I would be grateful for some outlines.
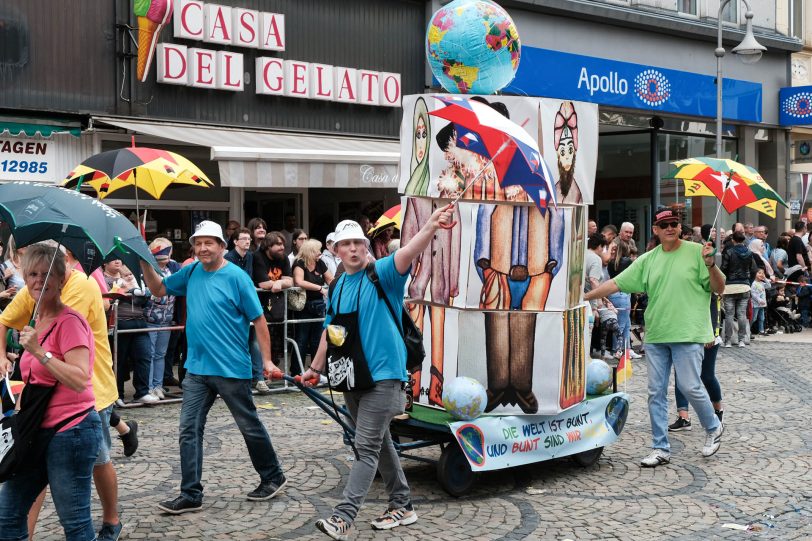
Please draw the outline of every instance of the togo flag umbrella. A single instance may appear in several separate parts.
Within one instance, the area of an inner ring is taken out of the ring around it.
[[[139,266],[139,259],[146,261],[157,269],[157,264],[148,247],[133,224],[120,213],[95,199],[75,191],[53,186],[28,182],[13,182],[0,185],[0,220],[7,223],[18,246],[24,246],[46,240],[56,241],[70,250],[88,273],[101,265],[104,260],[120,259],[136,273]]]

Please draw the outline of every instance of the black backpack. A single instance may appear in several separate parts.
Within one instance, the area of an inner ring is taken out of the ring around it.
[[[417,327],[405,308],[401,303],[401,316],[399,324],[394,310],[390,304],[381,285],[376,271],[374,262],[370,262],[366,268],[366,274],[369,279],[375,286],[379,298],[383,299],[386,306],[391,316],[400,330],[406,349],[407,356],[406,361],[406,368],[410,373],[420,369],[425,358],[425,352],[422,333]],[[329,296],[332,297],[332,292],[339,277],[335,277],[329,289]]]

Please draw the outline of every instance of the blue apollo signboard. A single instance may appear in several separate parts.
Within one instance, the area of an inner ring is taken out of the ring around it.
[[[716,117],[716,94],[715,77],[695,73],[523,46],[521,62],[515,78],[504,91],[508,93],[577,100],[624,108],[675,113],[691,116]],[[762,84],[725,78],[723,84],[723,119],[761,123],[762,113]]]
[[[782,126],[803,125],[812,125],[812,86],[802,86],[798,87],[786,87],[779,90],[779,122]]]

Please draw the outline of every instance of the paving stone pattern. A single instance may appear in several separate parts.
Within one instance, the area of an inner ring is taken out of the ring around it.
[[[812,432],[809,427],[812,413],[811,345],[779,341],[755,343],[749,349],[721,349],[717,368],[725,396],[727,425],[721,451],[709,460],[700,455],[704,434],[694,416],[694,430],[672,435],[672,465],[642,470],[638,460],[647,453],[650,441],[645,389],[646,360],[634,361],[635,374],[627,389],[632,398],[629,418],[619,442],[608,448],[597,464],[583,469],[567,459],[483,474],[470,494],[455,500],[437,485],[434,466],[411,460],[403,461],[420,519],[415,525],[377,533],[367,524],[386,508],[386,496],[380,481],[375,482],[353,532],[353,539],[512,540],[607,540],[812,539]],[[269,502],[249,502],[244,496],[259,483],[239,433],[222,401],[213,406],[207,427],[204,472],[204,511],[175,517],[158,513],[156,502],[178,495],[180,475],[177,438],[178,404],[124,410],[123,417],[140,421],[141,448],[133,458],[123,458],[120,442],[114,441],[114,459],[119,476],[121,513],[126,527],[122,539],[199,540],[254,540],[327,539],[313,528],[316,518],[327,516],[340,495],[351,464],[351,451],[342,444],[340,429],[305,397],[295,392],[256,398],[261,414],[283,463],[289,483],[283,494]],[[62,539],[61,529],[49,498],[41,517],[37,541]],[[724,523],[757,523],[751,533],[723,528]],[[428,448],[421,455],[437,459],[440,449]],[[94,518],[99,521],[100,509],[94,500]]]

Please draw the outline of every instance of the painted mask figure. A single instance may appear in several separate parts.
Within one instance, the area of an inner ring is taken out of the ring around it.
[[[564,203],[580,203],[582,199],[580,189],[575,181],[575,162],[578,146],[578,132],[577,115],[572,102],[568,101],[562,103],[555,117],[554,134],[554,142],[559,178],[556,185],[557,201]]]
[[[413,120],[413,134],[412,155],[409,181],[405,189],[405,194],[416,195],[427,195],[429,180],[428,151],[430,132],[430,125],[428,111],[425,101],[420,97],[415,104]]]

